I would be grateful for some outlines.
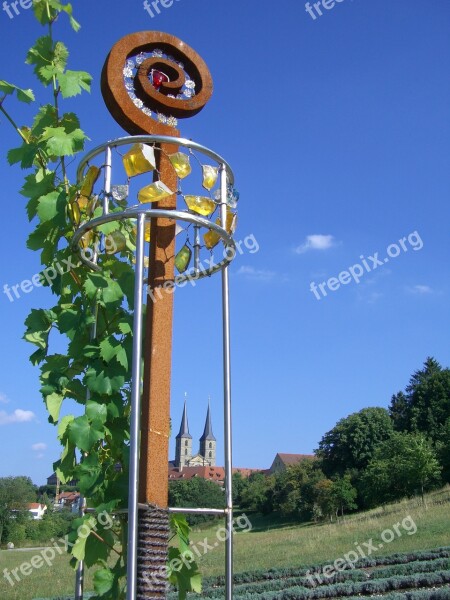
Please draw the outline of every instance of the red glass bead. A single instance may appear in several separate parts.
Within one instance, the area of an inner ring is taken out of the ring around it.
[[[165,74],[162,72],[157,70],[153,70],[152,73],[152,83],[156,90],[160,90],[159,89],[163,83],[169,82],[169,77]]]

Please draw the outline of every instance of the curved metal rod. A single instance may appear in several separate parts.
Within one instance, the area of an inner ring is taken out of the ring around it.
[[[128,208],[122,212],[110,213],[100,216],[85,223],[78,228],[74,235],[72,242],[72,246],[73,250],[80,250],[79,243],[82,237],[86,232],[94,229],[106,223],[118,220],[137,218],[142,214],[147,218],[167,218],[173,220],[180,220],[199,225],[216,232],[220,237],[224,244],[224,256],[223,260],[206,270],[203,270],[193,275],[180,275],[174,278],[175,284],[178,285],[186,281],[197,280],[220,271],[234,259],[236,252],[236,245],[234,239],[220,226],[202,217],[184,211],[180,211],[165,209],[153,209],[139,205]],[[81,250],[81,261],[95,271],[101,271],[101,268],[91,260],[86,257]]]
[[[185,138],[179,138],[170,136],[156,135],[140,135],[136,136],[128,136],[115,139],[104,143],[96,147],[82,158],[77,170],[77,182],[79,183],[83,178],[84,167],[95,157],[107,148],[113,148],[125,145],[140,143],[144,143],[148,144],[155,143],[166,143],[179,145],[198,151],[219,163],[225,165],[229,182],[232,186],[235,180],[233,172],[230,165],[218,154],[206,147],[202,145]]]

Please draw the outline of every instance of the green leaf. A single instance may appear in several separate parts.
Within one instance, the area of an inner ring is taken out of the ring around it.
[[[60,459],[53,464],[54,469],[58,478],[60,479],[63,484],[72,479],[76,463],[75,446],[68,441],[66,443]]]
[[[35,44],[28,52],[26,60],[26,64],[34,65],[34,73],[44,85],[48,85],[52,81],[52,76],[48,71],[48,67],[50,67],[54,56],[53,47],[53,43],[51,37],[48,35],[38,39]]]
[[[79,448],[85,452],[89,452],[96,442],[104,438],[104,429],[102,423],[98,421],[89,422],[88,416],[84,415],[71,422],[68,428],[69,436],[69,440]]]
[[[69,425],[75,418],[73,415],[65,415],[60,421],[58,425],[58,438],[61,439],[63,438]]]
[[[88,401],[86,404],[86,415],[90,421],[96,421],[100,422],[104,424],[107,419],[107,407],[105,404],[101,404],[94,401]]]
[[[119,391],[123,385],[125,380],[123,375],[114,375],[107,371],[107,369],[102,369],[98,371],[95,367],[90,367],[86,373],[86,384],[92,392],[102,395],[111,395],[115,392]]]
[[[44,222],[49,221],[59,214],[64,213],[65,203],[65,195],[58,191],[53,191],[39,198],[38,203],[37,210],[37,214],[43,223]]]
[[[11,84],[3,80],[0,80],[0,91],[7,95],[13,94],[15,90],[18,101],[29,103],[35,100],[34,94],[31,89],[24,90],[13,84]]]
[[[42,136],[41,139],[45,141],[48,153],[53,156],[70,156],[83,149],[86,137],[81,129],[76,129],[68,134],[64,127],[46,127]]]
[[[107,594],[112,588],[114,584],[114,576],[112,572],[108,569],[100,569],[95,572],[94,577],[94,588],[95,592],[101,596]]]
[[[67,98],[75,96],[81,93],[83,88],[86,91],[90,92],[92,77],[89,73],[82,71],[74,71],[68,70],[64,73],[61,73],[57,75],[58,82],[60,87],[63,98]]]
[[[29,222],[36,216],[39,198],[55,190],[55,173],[53,172],[44,173],[42,169],[35,174],[28,175],[25,179],[25,182],[20,192],[24,196],[31,199],[30,200],[27,205],[27,211]]]
[[[100,344],[100,354],[104,361],[108,363],[115,358],[125,369],[128,369],[128,359],[126,350],[123,346],[121,341],[118,340],[112,335],[103,340]]]
[[[58,327],[60,332],[66,334],[70,340],[73,340],[75,334],[79,331],[81,314],[79,309],[73,305],[65,304],[61,304],[61,312],[58,317]]]
[[[31,130],[34,137],[39,138],[43,133],[46,128],[58,124],[58,116],[55,107],[49,104],[45,104],[47,105],[41,106],[33,121]]]
[[[31,168],[35,162],[37,156],[41,148],[39,144],[31,143],[25,143],[18,148],[10,149],[7,154],[7,158],[8,162],[11,166],[20,162],[21,169]]]
[[[45,398],[46,406],[51,418],[51,422],[55,423],[59,420],[59,416],[64,396],[57,393],[52,393]]]

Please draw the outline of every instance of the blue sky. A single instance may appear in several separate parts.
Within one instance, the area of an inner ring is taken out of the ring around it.
[[[345,0],[312,19],[302,1],[234,0],[178,0],[151,19],[141,0],[73,2],[82,30],[75,35],[62,20],[55,32],[71,50],[69,68],[89,71],[94,77],[92,92],[66,103],[66,109],[76,111],[91,141],[86,148],[123,134],[104,106],[99,89],[99,75],[106,55],[120,36],[151,28],[177,35],[196,50],[208,64],[214,80],[214,93],[207,107],[193,119],[181,123],[182,134],[216,150],[232,164],[240,194],[237,240],[254,237],[260,250],[239,255],[231,267],[234,465],[267,468],[277,452],[310,453],[340,418],[368,406],[388,406],[391,395],[404,387],[429,354],[445,366],[450,366],[448,294],[450,166],[450,6],[447,0]],[[48,291],[39,288],[12,303],[0,293],[2,348],[0,391],[0,476],[28,474],[38,484],[44,483],[59,453],[55,429],[49,425],[39,392],[38,372],[27,360],[32,349],[22,340],[24,320],[31,308],[49,305]],[[212,402],[213,429],[218,439],[218,463],[222,452],[220,301],[220,276],[176,292],[172,392],[173,429],[178,430],[185,390],[188,394],[189,423],[195,443],[202,433],[209,394]],[[1,286],[16,284],[40,271],[39,256],[26,249],[25,242],[31,227],[26,218],[24,198],[18,194],[25,173],[6,164],[6,151],[18,143],[10,125],[0,117],[0,164],[2,185]],[[27,9],[12,18],[0,10],[1,79],[38,90],[38,101],[48,102],[23,60],[32,41],[43,33]],[[7,105],[19,123],[27,123],[36,108],[17,106],[9,99]],[[327,293],[310,291],[311,281]]]

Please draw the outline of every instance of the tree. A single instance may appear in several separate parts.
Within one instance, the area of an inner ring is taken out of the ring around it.
[[[402,432],[394,434],[377,448],[374,458],[370,462],[362,477],[362,487],[368,504],[373,506],[378,504],[396,500],[406,496],[412,496],[419,491],[425,505],[424,491],[440,481],[441,467],[437,458],[436,452],[431,442],[422,434]]]
[[[271,491],[274,481],[273,476],[266,476],[260,473],[253,473],[249,478],[248,485],[242,493],[241,508],[265,514],[269,514],[273,509],[272,495]]]
[[[172,481],[169,485],[169,505],[176,507],[192,507],[205,506],[209,508],[223,508],[224,504],[224,490],[216,483],[199,477],[195,477],[187,480]],[[203,515],[189,515],[188,521],[192,524],[207,520],[210,517]]]
[[[232,476],[232,483],[233,503],[239,506],[242,501],[242,497],[244,492],[248,486],[248,478],[242,476],[241,472],[235,472]]]
[[[357,491],[351,482],[351,475],[347,473],[342,477],[338,477],[333,481],[332,492],[332,496],[335,502],[336,508],[336,516],[340,509],[342,517],[344,514],[344,510],[353,510],[357,509],[356,499],[357,495]]]
[[[3,542],[6,535],[11,521],[12,511],[25,511],[27,507],[27,503],[36,501],[37,489],[34,485],[29,477],[22,476],[12,477],[0,478],[0,541]]]
[[[427,357],[422,369],[417,371],[412,375],[404,393],[400,392],[392,397],[391,404],[389,410],[396,431],[422,432],[436,443],[440,441],[446,433],[446,422],[450,417],[450,370],[442,368],[440,364],[432,357]]]
[[[365,468],[373,456],[377,446],[391,436],[393,432],[393,425],[387,409],[374,407],[363,409],[340,420],[333,429],[325,434],[319,444],[316,454],[321,460],[323,472],[328,476],[343,476],[346,471],[353,469],[360,471]]]

